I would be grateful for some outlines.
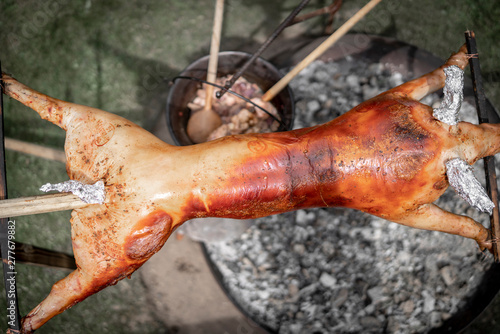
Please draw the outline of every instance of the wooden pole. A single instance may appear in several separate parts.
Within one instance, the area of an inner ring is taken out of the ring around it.
[[[297,65],[272,87],[263,95],[262,99],[265,101],[270,101],[283,89],[287,86],[290,81],[301,71],[325,52],[337,41],[344,35],[382,0],[372,0],[361,9],[339,28]]]
[[[20,262],[44,267],[63,268],[73,270],[77,268],[74,257],[71,255],[42,248],[27,244],[16,242],[15,248],[16,250],[16,262]]]
[[[207,81],[210,83],[215,83],[217,75],[218,62],[218,58],[220,43],[222,27],[223,16],[224,10],[224,0],[216,0],[216,3],[214,19],[211,42],[209,61],[207,73]],[[211,109],[212,105],[214,86],[210,85],[207,85],[206,90],[206,96],[205,109]]]
[[[22,216],[36,214],[59,211],[69,210],[86,207],[90,204],[84,202],[77,196],[71,193],[55,193],[57,194],[52,194],[12,199],[8,199],[0,201],[0,218]]]
[[[51,148],[22,141],[10,138],[5,138],[5,149],[35,156],[50,160],[66,163],[66,159],[64,151]]]

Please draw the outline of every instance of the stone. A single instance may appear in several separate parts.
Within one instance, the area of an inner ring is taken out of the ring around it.
[[[322,252],[325,256],[330,257],[334,255],[335,253],[335,248],[334,244],[328,241],[326,241],[322,243],[321,248]]]
[[[351,74],[346,77],[346,81],[347,85],[351,88],[354,88],[359,87],[359,78],[357,75]]]
[[[331,304],[332,308],[338,308],[344,304],[348,298],[349,294],[349,293],[348,289],[344,288],[340,290],[339,290],[338,294],[334,297],[336,298],[332,298]]]
[[[440,314],[440,312],[433,311],[435,312],[432,312],[429,318],[429,327],[437,327],[441,326],[442,322],[441,312]]]
[[[363,328],[373,330],[381,328],[382,326],[381,322],[375,317],[369,316],[365,316],[360,319],[360,323]]]
[[[309,296],[317,290],[318,284],[319,283],[314,283],[302,288],[299,292],[300,296],[302,297]]]
[[[435,305],[436,301],[434,297],[426,290],[422,291],[422,293],[424,299],[423,313],[430,313],[435,310]]]
[[[293,247],[293,251],[298,254],[301,255],[303,255],[305,253],[306,249],[304,245],[302,244],[295,244]]]
[[[376,304],[388,298],[384,296],[383,287],[379,286],[375,286],[367,290],[367,293],[372,302],[372,303]]]
[[[456,276],[457,274],[453,267],[449,266],[444,266],[446,267],[441,268],[440,273],[443,280],[447,286],[450,286],[454,284],[456,280]]]
[[[337,279],[325,272],[324,271],[321,275],[319,280],[321,284],[328,288],[332,289],[336,286],[337,280]]]
[[[309,112],[315,112],[321,109],[321,104],[316,100],[312,100],[307,103],[307,108]]]
[[[311,211],[309,212],[305,210],[298,210],[296,213],[296,220],[297,224],[304,225],[306,225],[310,223],[316,219],[316,215],[315,213]],[[319,106],[317,110],[321,109],[319,108]]]
[[[301,323],[294,323],[289,326],[290,333],[293,334],[300,334],[302,332],[303,326]]]
[[[299,289],[297,285],[298,284],[292,283],[288,285],[288,292],[291,297],[294,297],[298,294],[299,290]]]
[[[363,99],[366,100],[371,98],[375,96],[379,93],[379,91],[375,86],[375,88],[365,85],[362,89],[363,95]]]
[[[391,86],[395,87],[401,85],[403,82],[403,77],[401,73],[397,72],[396,72],[392,74],[390,78],[390,82]]]
[[[404,302],[400,305],[401,310],[406,314],[410,315],[413,311],[415,307],[415,305],[413,301],[412,300],[408,300]]]
[[[387,322],[387,332],[390,333],[395,333],[399,331],[401,321],[394,316],[389,316]]]
[[[374,304],[370,304],[364,308],[365,314],[370,315],[374,313],[375,311],[375,306]]]

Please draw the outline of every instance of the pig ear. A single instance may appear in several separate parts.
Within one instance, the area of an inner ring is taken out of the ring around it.
[[[457,158],[446,162],[446,172],[450,185],[454,188],[458,195],[478,210],[484,212],[491,214],[495,205],[489,197],[486,191],[475,177],[471,167],[464,160]]]
[[[458,122],[458,116],[463,99],[464,73],[462,69],[455,65],[444,68],[445,78],[445,85],[443,90],[444,96],[439,108],[433,109],[433,116],[440,121],[450,125],[456,125]]]

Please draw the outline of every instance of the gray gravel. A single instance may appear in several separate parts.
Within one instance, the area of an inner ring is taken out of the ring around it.
[[[350,209],[330,208],[298,211],[255,220],[250,228],[239,238],[227,241],[205,241],[211,259],[222,274],[224,283],[237,303],[258,322],[278,333],[421,333],[439,326],[465,305],[477,287],[483,274],[492,265],[492,256],[481,254],[474,241],[442,233],[412,229]],[[297,116],[295,128],[323,123],[349,110],[361,102],[406,80],[401,74],[388,71],[380,64],[368,64],[347,60],[335,63],[315,62],[302,72],[291,84],[297,100]],[[472,209],[449,188],[437,202],[439,206],[452,212],[467,215],[488,226],[488,216]],[[461,108],[470,120],[474,120],[475,108],[466,101]],[[439,103],[439,96],[434,95],[422,101],[430,105]],[[477,164],[475,171],[480,180],[484,178]]]

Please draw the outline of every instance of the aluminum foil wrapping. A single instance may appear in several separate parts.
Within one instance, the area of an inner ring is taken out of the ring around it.
[[[458,123],[458,116],[463,99],[464,73],[462,69],[455,65],[444,68],[444,71],[446,76],[445,85],[443,89],[444,96],[442,102],[438,108],[433,109],[433,116],[440,121],[450,125],[454,125]]]
[[[491,200],[485,190],[473,174],[472,167],[468,165],[466,161],[458,158],[446,162],[446,173],[450,184],[455,190],[460,197],[461,197],[471,205],[480,211],[489,213],[491,215],[495,205]]]
[[[78,181],[73,180],[69,180],[64,182],[53,184],[48,183],[42,186],[40,190],[45,192],[52,191],[66,192],[70,192],[79,197],[83,201],[90,204],[100,204],[104,203],[105,197],[105,191],[104,182],[101,180],[92,185],[82,183]]]

